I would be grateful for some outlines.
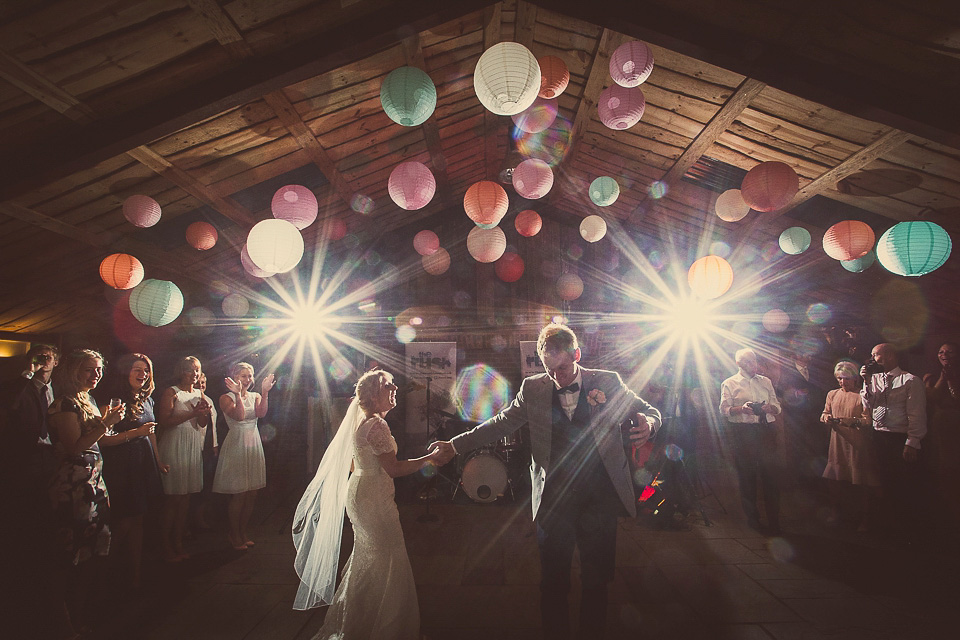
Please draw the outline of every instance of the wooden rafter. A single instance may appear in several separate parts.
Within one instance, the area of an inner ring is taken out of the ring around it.
[[[494,114],[489,109],[483,108],[484,122],[484,154],[485,178],[495,180],[499,171],[500,158],[497,149],[497,140],[500,133],[500,117]],[[501,41],[501,4],[498,3],[485,8],[483,12],[483,52]]]
[[[96,115],[92,109],[74,96],[4,51],[0,51],[0,77],[18,87],[44,104],[76,122],[83,124],[93,121]]]
[[[533,52],[534,46],[534,31],[537,18],[538,7],[523,0],[520,0],[517,4],[515,24],[514,26],[515,36],[515,41]]]
[[[255,54],[233,21],[216,0],[187,0],[187,4],[203,19],[216,39],[225,49],[232,58],[239,60],[251,57]]]

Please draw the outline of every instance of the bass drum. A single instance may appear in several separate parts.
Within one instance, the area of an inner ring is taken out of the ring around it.
[[[494,502],[497,498],[503,495],[508,485],[508,473],[507,466],[493,451],[482,449],[471,454],[465,462],[461,476],[461,483],[465,492],[472,500],[482,503]]]

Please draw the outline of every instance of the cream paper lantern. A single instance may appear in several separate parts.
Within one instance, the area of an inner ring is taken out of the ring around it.
[[[580,225],[580,235],[588,242],[593,243],[597,242],[603,238],[607,231],[607,226],[603,218],[598,215],[591,215],[584,218]]]
[[[476,66],[474,76],[474,88],[478,98],[485,108],[497,115],[513,115],[523,111],[533,104],[540,90],[541,74],[539,65],[534,55],[523,45],[513,42],[502,42],[492,46],[481,55]]]
[[[298,265],[304,253],[304,241],[298,229],[291,223],[285,220],[277,219],[267,219],[259,222],[252,228],[248,235],[246,247],[248,255],[254,264],[264,271],[276,273],[281,273],[289,271]]]
[[[721,194],[717,199],[715,206],[716,215],[721,219],[727,222],[736,222],[743,219],[750,212],[750,206],[743,199],[740,189],[729,189]]]
[[[504,232],[498,227],[487,229],[476,227],[469,232],[467,239],[467,249],[471,256],[480,263],[491,263],[496,261],[504,254],[506,247],[506,238]]]

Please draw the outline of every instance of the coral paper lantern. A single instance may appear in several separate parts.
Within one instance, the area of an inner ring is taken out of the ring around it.
[[[115,289],[122,290],[130,289],[140,284],[144,277],[144,268],[141,262],[135,257],[128,254],[116,253],[108,256],[101,262],[99,270],[101,277],[106,284]]]
[[[149,196],[141,195],[134,195],[125,199],[122,208],[122,212],[125,218],[132,224],[138,227],[145,228],[153,226],[160,220],[161,214],[161,208],[158,202]]]
[[[952,241],[948,233],[939,225],[926,221],[905,221],[895,225],[882,234],[876,248],[877,258],[883,267],[892,273],[904,276],[920,276],[934,271],[945,263],[952,251]]]
[[[802,253],[808,249],[811,243],[812,238],[808,230],[802,227],[795,226],[787,229],[782,232],[779,237],[779,246],[784,253],[791,255],[797,255]]]
[[[584,218],[580,225],[580,234],[586,242],[594,243],[599,241],[605,236],[607,229],[607,225],[603,218],[598,215],[591,215]]]
[[[592,202],[599,206],[608,206],[614,203],[620,195],[620,189],[618,184],[614,178],[607,176],[602,176],[595,179],[591,184],[589,188],[589,196]]]
[[[474,76],[474,88],[478,98],[485,108],[497,115],[512,115],[525,110],[533,103],[539,93],[541,82],[541,74],[539,64],[531,52],[521,44],[510,42],[502,42],[492,46],[481,55],[476,66]]]
[[[414,67],[400,67],[387,75],[381,86],[380,98],[383,109],[390,119],[403,126],[417,126],[426,121],[434,112],[437,100],[436,88],[428,75],[423,71]]]
[[[504,232],[498,227],[487,229],[476,227],[469,232],[467,239],[467,249],[471,256],[480,263],[491,263],[497,260],[504,254],[506,247],[506,238]]]
[[[823,248],[829,257],[842,261],[860,258],[872,249],[875,241],[875,235],[871,227],[862,221],[854,220],[845,220],[837,223],[828,228],[823,237]]]
[[[184,299],[181,291],[174,283],[162,280],[146,279],[132,290],[129,299],[129,308],[136,319],[144,325],[156,327],[167,325],[175,320],[183,310]]]
[[[347,233],[347,226],[345,221],[340,218],[328,218],[324,221],[323,233],[329,242],[335,242],[345,237]]]
[[[718,256],[709,255],[696,260],[691,266],[688,272],[688,282],[693,292],[700,297],[707,299],[717,298],[725,293],[730,289],[734,277],[732,268],[726,260]]]
[[[422,230],[415,235],[413,242],[414,247],[418,254],[422,256],[426,256],[434,254],[439,250],[440,246],[437,234],[429,230]]]
[[[276,272],[267,271],[262,269],[252,262],[249,256],[246,245],[241,250],[240,259],[241,257],[241,263],[245,271],[251,275],[260,278],[272,277]]]
[[[721,194],[717,199],[715,206],[715,211],[718,217],[727,222],[735,222],[741,220],[749,213],[750,206],[744,202],[740,189],[729,189]]]
[[[514,170],[512,176],[512,182],[515,189],[520,196],[527,199],[538,199],[544,197],[552,188],[554,181],[554,174],[549,164],[542,160],[533,158],[522,161]]]
[[[556,101],[548,100],[537,98],[533,104],[521,113],[515,114],[511,117],[516,127],[522,131],[528,133],[540,133],[546,130],[553,124],[557,117],[558,109]]]
[[[506,191],[497,183],[490,181],[480,181],[470,186],[464,196],[464,209],[467,215],[475,224],[489,227],[497,225],[506,213],[509,205],[509,201]]]
[[[598,111],[601,122],[610,129],[619,130],[630,128],[639,122],[645,110],[645,98],[641,89],[637,87],[627,88],[614,84],[602,91],[597,104]]]
[[[229,317],[242,317],[247,315],[250,309],[250,302],[246,297],[238,293],[231,293],[225,297],[222,303],[222,309],[225,315]]]
[[[779,333],[784,331],[789,327],[790,323],[789,315],[781,309],[772,309],[763,314],[762,321],[764,328],[773,333]]]
[[[432,199],[436,191],[436,181],[431,171],[427,166],[419,162],[411,161],[402,163],[392,170],[388,182],[388,191],[391,198],[399,207],[408,210],[418,210],[427,205]]]
[[[617,85],[628,88],[635,87],[647,80],[654,67],[654,57],[647,44],[641,41],[629,41],[618,47],[611,56],[609,63],[609,70],[612,78]]]
[[[248,235],[246,246],[249,257],[254,264],[265,271],[276,273],[283,273],[291,270],[300,262],[304,251],[304,242],[299,230],[291,223],[284,220],[274,219],[267,219],[259,222],[251,229]]]
[[[421,259],[424,270],[431,275],[441,275],[449,269],[450,265],[450,257],[448,252],[444,248],[439,248],[435,253],[428,255],[424,255]]]
[[[582,295],[584,288],[584,284],[581,278],[576,273],[565,273],[560,275],[556,283],[556,289],[558,293],[563,300],[570,301],[577,299]]]
[[[276,191],[271,202],[271,211],[275,218],[285,220],[293,224],[296,228],[301,230],[307,228],[316,220],[318,213],[318,202],[312,191],[302,185],[286,185]]]
[[[876,260],[876,253],[872,250],[862,257],[847,261],[840,261],[840,263],[845,270],[854,273],[859,273],[864,271],[868,268],[873,265]]]
[[[524,272],[525,265],[523,260],[517,253],[507,252],[494,264],[496,274],[503,282],[514,282],[520,279]]]
[[[560,95],[567,87],[569,82],[570,76],[568,68],[565,62],[557,56],[544,56],[538,59],[538,63],[541,71],[541,84],[539,93],[539,97],[547,99],[553,99]]]
[[[518,213],[515,222],[516,231],[526,237],[531,237],[536,235],[542,228],[542,220],[538,213],[532,210],[525,210]]]
[[[745,203],[755,210],[762,212],[772,212],[783,208],[789,204],[799,191],[799,179],[793,168],[783,162],[769,161],[758,164],[746,174],[741,185],[741,194]]]
[[[214,226],[204,221],[197,221],[189,225],[186,230],[186,240],[192,247],[198,250],[208,250],[215,246],[218,239],[218,232]]]

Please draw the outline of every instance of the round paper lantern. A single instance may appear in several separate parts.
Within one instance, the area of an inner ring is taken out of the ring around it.
[[[418,254],[422,256],[427,256],[436,253],[440,247],[439,238],[435,232],[428,230],[422,230],[415,235],[413,242],[414,247]]]
[[[607,176],[602,176],[595,179],[591,184],[589,188],[589,196],[592,202],[599,206],[608,206],[614,203],[620,195],[620,189],[618,184],[614,178]]]
[[[276,272],[273,272],[262,269],[255,264],[254,264],[249,255],[246,245],[244,245],[240,254],[241,263],[245,271],[251,275],[260,278],[265,278],[274,276]]]
[[[318,201],[312,191],[302,185],[286,185],[276,191],[271,202],[271,210],[274,217],[285,220],[293,224],[296,228],[301,230],[309,226],[316,220],[318,213]]]
[[[516,230],[522,235],[526,237],[531,237],[536,235],[542,227],[542,220],[538,213],[532,210],[524,210],[517,214],[515,221]]]
[[[128,254],[117,253],[107,256],[100,264],[99,270],[101,278],[106,284],[115,289],[122,290],[130,289],[140,284],[144,277],[144,268],[141,262],[135,257]]]
[[[167,325],[176,319],[183,310],[184,300],[181,290],[173,283],[168,281],[152,279],[146,279],[131,291],[129,302],[129,308],[136,319],[144,325],[156,327]]]
[[[300,262],[304,251],[304,241],[299,231],[292,223],[278,219],[267,219],[257,223],[249,232],[246,245],[248,255],[254,264],[265,271],[276,273],[283,273],[291,270]]]
[[[591,215],[584,218],[580,225],[580,234],[587,242],[594,243],[599,241],[605,236],[607,229],[607,225],[603,218],[598,215]]]
[[[246,316],[250,309],[250,304],[248,299],[243,295],[236,293],[231,293],[225,297],[222,303],[222,309],[225,315],[229,317],[241,317]]]
[[[417,68],[408,66],[396,69],[388,74],[381,85],[380,99],[384,112],[395,122],[404,126],[417,126],[426,121],[433,114],[437,100],[437,93],[433,82],[425,72]]]
[[[523,274],[525,265],[523,260],[517,253],[507,252],[495,263],[495,272],[500,279],[505,282],[514,282],[520,279]]]
[[[144,228],[153,226],[160,220],[161,214],[161,208],[158,202],[149,196],[141,195],[133,195],[125,199],[122,206],[122,212],[124,216],[129,222],[138,227]]]
[[[186,230],[186,240],[192,247],[198,250],[208,250],[215,246],[218,239],[218,234],[216,228],[212,225],[204,221],[197,221],[189,225]]]
[[[554,181],[553,171],[548,163],[539,159],[528,159],[521,162],[512,173],[512,183],[518,194],[527,199],[538,199],[544,197],[552,188]]]
[[[464,196],[464,210],[469,218],[479,225],[496,226],[507,212],[509,201],[506,191],[497,183],[490,181],[480,181],[470,186]]]
[[[560,95],[567,87],[569,82],[570,76],[568,68],[565,62],[557,56],[544,56],[538,59],[538,63],[541,71],[541,84],[539,93],[539,97],[547,99],[553,99]]]
[[[557,103],[554,101],[537,98],[533,104],[521,113],[515,114],[511,117],[516,127],[522,131],[535,134],[543,132],[551,126],[556,119],[558,111]]]
[[[532,53],[523,45],[512,42],[502,42],[492,46],[481,55],[476,66],[474,76],[474,88],[478,98],[485,108],[497,115],[511,115],[519,113],[529,107],[537,97],[541,83],[540,67]]]
[[[428,255],[424,255],[421,259],[424,270],[431,275],[441,275],[449,269],[450,263],[450,257],[448,252],[444,248],[439,248],[435,253]]]
[[[427,166],[419,162],[411,161],[402,163],[392,170],[388,182],[388,191],[391,199],[400,207],[407,210],[418,210],[427,205],[432,199],[436,190],[436,182],[434,176]]]
[[[744,203],[740,189],[729,189],[721,194],[717,199],[715,206],[715,211],[718,217],[727,222],[735,222],[744,218],[750,210],[750,206]]]
[[[688,282],[693,292],[702,298],[711,299],[719,297],[729,290],[733,281],[733,270],[729,263],[724,259],[717,256],[709,255],[696,260],[691,266],[688,272]]]
[[[828,228],[823,237],[823,247],[827,255],[837,260],[852,260],[863,256],[873,248],[875,235],[871,227],[862,221],[854,220],[840,221]]]
[[[807,229],[797,226],[788,228],[781,233],[779,237],[779,245],[782,251],[789,255],[797,255],[803,253],[811,245],[811,235]]]
[[[741,194],[745,203],[755,210],[762,212],[772,212],[783,208],[789,204],[799,191],[799,179],[793,168],[783,162],[769,161],[758,164],[746,174],[741,185]]]
[[[862,257],[847,261],[841,261],[840,263],[845,270],[855,273],[859,273],[864,271],[874,263],[876,259],[876,253],[872,250]]]
[[[618,47],[611,56],[609,63],[609,69],[611,77],[617,85],[628,88],[638,86],[648,78],[654,67],[654,57],[647,44],[641,41],[629,41]]]
[[[948,233],[939,225],[926,221],[905,221],[895,225],[882,234],[876,249],[877,257],[883,267],[895,274],[906,276],[920,276],[931,272],[943,265],[952,252],[952,242]]]
[[[345,221],[340,218],[329,218],[325,221],[323,231],[329,242],[335,242],[345,237],[347,233],[347,226]]]
[[[790,319],[787,313],[780,309],[771,309],[762,315],[762,324],[769,332],[778,333],[785,331],[790,325]]]
[[[563,300],[570,301],[577,299],[582,295],[584,288],[584,284],[581,278],[576,273],[565,273],[560,275],[556,283],[556,288],[558,293]]]
[[[642,91],[639,87],[627,88],[615,84],[603,90],[597,104],[598,111],[601,122],[610,129],[621,130],[629,128],[638,123],[645,111],[645,99]]]
[[[467,250],[474,259],[482,263],[491,263],[497,260],[504,254],[506,247],[506,238],[504,232],[498,227],[486,229],[475,226],[467,235]]]

